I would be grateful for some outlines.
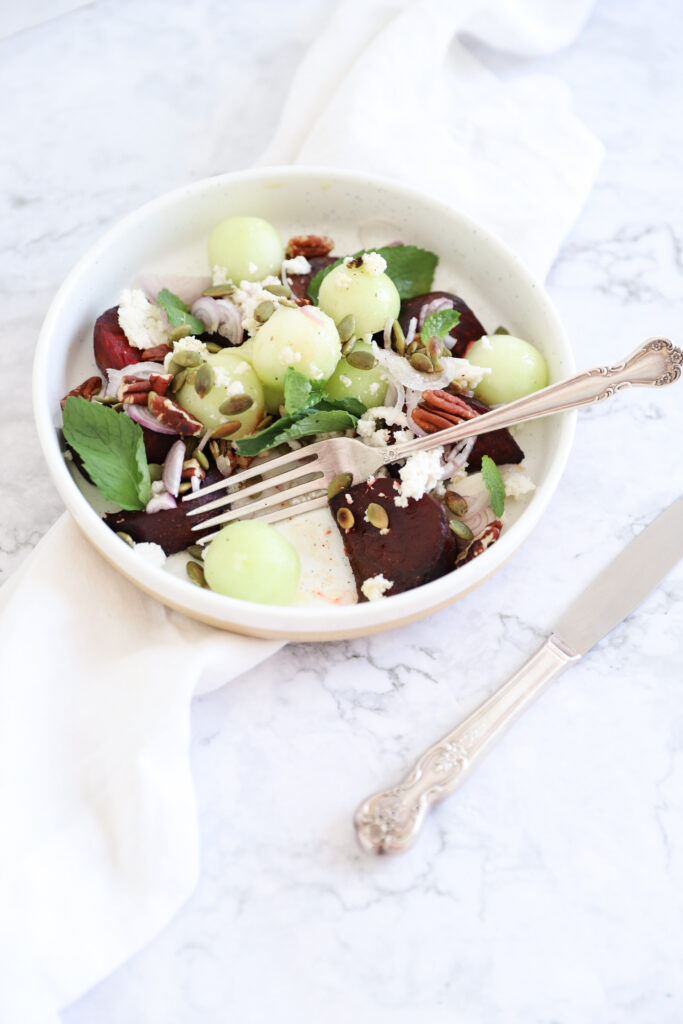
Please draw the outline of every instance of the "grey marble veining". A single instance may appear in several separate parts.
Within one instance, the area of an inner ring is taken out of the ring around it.
[[[371,861],[354,846],[350,814],[364,795],[396,778],[419,751],[484,698],[529,656],[572,598],[630,538],[683,490],[681,385],[661,393],[635,392],[581,413],[568,469],[546,514],[529,541],[489,584],[429,620],[388,635],[324,646],[291,645],[249,675],[194,703],[193,758],[202,834],[203,873],[192,900],[149,947],[64,1014],[65,1024],[207,1024],[282,1021],[533,1024],[603,1021],[673,1024],[683,1013],[683,696],[683,569],[679,566],[645,603],[567,675],[524,717],[461,791],[432,817],[418,846],[400,859]],[[30,404],[30,367],[35,337],[51,297],[68,268],[104,229],[141,202],[188,179],[248,165],[268,141],[293,69],[332,5],[326,2],[176,5],[104,1],[0,43],[2,118],[0,297],[3,306],[0,528],[0,574],[16,567],[61,510],[34,437]],[[597,185],[549,275],[550,290],[573,340],[579,366],[616,359],[648,335],[667,333],[680,343],[683,306],[683,225],[680,200],[683,82],[679,51],[683,14],[677,5],[602,0],[578,42],[552,58],[527,63],[492,53],[480,54],[502,76],[536,71],[560,77],[571,87],[578,113],[608,146]]]

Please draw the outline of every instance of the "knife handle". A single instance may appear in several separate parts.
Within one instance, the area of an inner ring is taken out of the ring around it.
[[[378,854],[402,852],[414,842],[429,809],[454,791],[503,732],[555,678],[581,657],[554,633],[533,657],[508,681],[453,730],[424,752],[407,776],[397,785],[374,794],[364,801],[355,814],[354,822],[359,842],[365,851]]]

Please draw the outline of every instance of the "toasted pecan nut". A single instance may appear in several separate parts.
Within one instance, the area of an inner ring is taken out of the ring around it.
[[[195,476],[203,480],[207,473],[196,458],[192,458],[184,461],[181,476],[181,480],[188,480]]]
[[[154,361],[163,362],[167,354],[173,350],[170,345],[162,344],[151,348],[143,350],[141,354],[141,361]]]
[[[479,413],[465,402],[460,396],[438,389],[423,391],[421,400],[420,407],[429,411],[445,415],[449,418],[453,417],[453,423],[475,418]]]
[[[502,524],[500,520],[493,520],[482,532],[479,536],[472,540],[466,549],[460,554],[456,560],[456,567],[462,566],[481,554],[499,538],[502,528]]]
[[[285,252],[287,258],[293,258],[297,256],[302,255],[309,259],[313,257],[327,256],[334,247],[334,241],[328,236],[323,236],[308,234],[304,235],[293,236],[288,242]]]
[[[148,394],[148,408],[159,422],[173,430],[181,436],[198,436],[204,429],[202,423],[196,419],[180,406],[169,398],[159,395],[151,390]]]
[[[67,395],[62,398],[60,404],[63,411],[68,397],[82,397],[89,401],[96,395],[100,394],[103,383],[102,379],[98,376],[92,376],[70,391]]]
[[[173,374],[151,374],[149,379],[151,386],[151,390],[162,396],[166,394],[173,379]]]
[[[442,430],[452,427],[457,421],[453,419],[449,419],[442,415],[428,411],[418,405],[411,413],[412,418],[416,425],[430,434]]]

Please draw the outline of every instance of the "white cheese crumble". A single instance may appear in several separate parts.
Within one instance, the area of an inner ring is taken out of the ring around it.
[[[338,378],[343,387],[350,388],[352,385],[352,380],[346,375],[340,374]]]
[[[352,279],[348,273],[341,271],[339,273],[335,274],[333,279],[335,287],[341,290],[347,290],[351,287]]]
[[[307,258],[303,255],[283,260],[283,264],[285,274],[302,275],[308,274],[311,270],[311,265]]]
[[[410,498],[418,500],[425,494],[434,489],[441,480],[443,447],[439,447],[428,451],[421,451],[409,456],[405,464],[398,472],[402,482],[394,503],[399,507],[406,507]]]
[[[118,310],[118,321],[130,345],[141,350],[168,343],[168,335],[169,331],[164,321],[160,307],[150,302],[141,289],[124,289],[120,295]]]
[[[172,351],[165,356],[164,363],[164,370],[167,372],[174,355],[178,352],[194,352],[199,353],[205,360],[209,353],[207,347],[201,339],[191,335],[189,335],[174,342]]]
[[[378,406],[367,410],[357,422],[356,431],[361,440],[366,444],[372,447],[388,447],[392,431],[387,428],[394,427],[401,428],[393,431],[395,443],[411,440],[414,435],[408,428],[407,416],[404,412],[393,407]],[[387,427],[379,427],[378,422],[384,423]]]
[[[380,385],[380,381],[374,381],[370,386],[369,391],[371,395],[375,395],[379,391]]]
[[[302,357],[302,353],[293,349],[291,346],[284,346],[278,354],[277,358],[280,363],[285,366],[291,366],[295,363],[301,361]]]
[[[250,364],[245,360],[244,360],[235,367],[233,371],[236,374],[242,375],[248,372],[251,368]]]
[[[387,263],[385,258],[376,252],[364,253],[362,258],[363,268],[366,272],[372,276],[378,276],[386,271]]]
[[[217,286],[229,283],[230,279],[228,277],[226,267],[217,264],[212,267],[212,282],[213,286]]]
[[[245,390],[243,382],[233,380],[230,372],[223,367],[214,366],[214,385],[225,389],[227,397],[232,397],[240,394],[244,394]]]
[[[146,560],[150,564],[159,568],[163,567],[166,561],[166,555],[163,549],[159,544],[152,542],[142,542],[134,544],[134,550]]]
[[[386,579],[382,573],[369,578],[364,581],[361,586],[361,591],[368,601],[378,600],[384,597],[387,591],[391,589],[394,585],[393,581]]]
[[[276,308],[281,304],[283,297],[273,294],[266,289],[265,285],[282,285],[279,278],[270,275],[257,282],[242,281],[239,286],[230,294],[230,299],[239,309],[242,316],[242,326],[249,334],[253,334],[263,325],[255,319],[254,312],[257,306],[263,301],[272,301]]]
[[[258,270],[258,265],[252,261],[248,261],[248,270],[250,274],[255,274]]]
[[[499,466],[499,471],[505,487],[506,498],[514,499],[523,496],[535,490],[535,484],[525,471],[518,465],[514,464]]]

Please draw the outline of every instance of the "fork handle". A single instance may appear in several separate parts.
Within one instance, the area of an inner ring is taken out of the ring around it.
[[[589,369],[573,377],[560,381],[513,402],[499,406],[488,412],[424,438],[420,438],[386,449],[385,462],[390,463],[418,450],[426,450],[529,420],[568,410],[609,398],[618,391],[633,386],[661,386],[672,383],[680,377],[683,352],[667,339],[658,337],[647,340],[621,363]]]

